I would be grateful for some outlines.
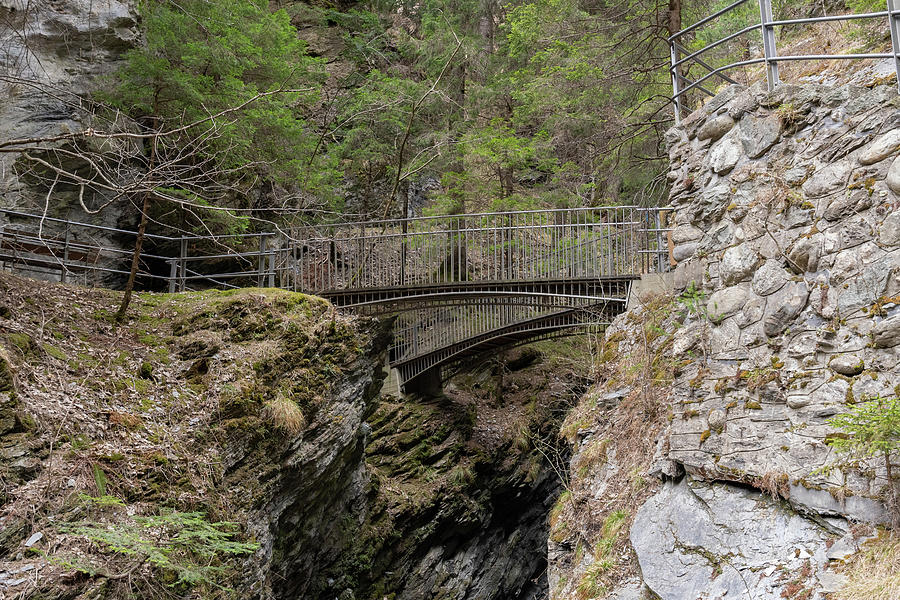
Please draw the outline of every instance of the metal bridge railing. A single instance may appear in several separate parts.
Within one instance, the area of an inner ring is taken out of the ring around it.
[[[669,39],[671,58],[670,72],[673,88],[673,98],[676,124],[682,116],[685,94],[696,89],[710,96],[715,95],[701,84],[716,76],[730,83],[736,83],[724,73],[735,68],[757,64],[765,64],[769,92],[773,91],[780,83],[778,66],[780,62],[793,61],[880,59],[888,58],[893,59],[900,89],[900,0],[886,0],[887,11],[779,20],[774,19],[771,0],[758,0],[760,22],[729,34],[693,52],[687,50],[683,41],[687,35],[746,4],[749,0],[737,0],[723,9],[672,35]],[[825,22],[886,18],[892,42],[892,53],[778,55],[775,32],[777,27]],[[762,56],[734,62],[718,67],[713,66],[704,61],[701,56],[730,41],[747,35],[758,30],[762,38]],[[709,72],[693,81],[683,75],[689,64],[696,64]]]
[[[267,233],[226,236],[166,236],[148,233],[139,273],[144,284],[153,283],[172,292],[202,287],[278,287],[326,295],[338,304],[373,314],[398,312],[390,363],[401,365],[405,381],[441,363],[492,347],[567,330],[599,326],[624,308],[631,279],[643,273],[667,270],[670,258],[666,219],[670,210],[625,206],[461,215],[303,227],[286,234]],[[136,232],[1,209],[9,222],[0,226],[0,265],[58,275],[64,283],[79,274],[88,285],[109,285],[102,277],[118,277],[120,283],[129,272]],[[377,294],[363,292],[377,287]],[[340,295],[349,291],[351,301]]]
[[[286,286],[292,279],[288,277],[287,250],[278,233],[263,233],[213,236],[167,236],[147,233],[138,272],[138,279],[146,286],[167,287],[170,292],[212,287],[233,288],[251,285],[263,287]],[[57,275],[60,281],[100,286],[109,280],[123,280],[130,273],[133,245],[138,235],[135,231],[33,214],[1,208],[0,212],[9,222],[0,225],[0,265],[9,265],[19,270],[44,275]],[[197,265],[201,262],[224,265],[229,268],[202,273]]]
[[[555,279],[618,277],[665,269],[667,249],[659,210],[632,206],[618,206],[471,214],[351,223],[293,229],[290,236],[297,241],[292,253],[296,261],[297,289],[318,292],[438,285],[459,282],[537,281]]]
[[[290,231],[216,236],[167,236],[147,233],[139,271],[140,280],[172,292],[211,287],[278,287],[317,294],[346,291],[462,283],[468,284],[628,277],[668,268],[665,216],[668,210],[625,206],[473,214],[297,227]],[[80,274],[82,283],[100,285],[103,276],[124,278],[130,270],[132,245],[137,234],[133,231],[1,209],[9,222],[0,226],[0,263],[46,273],[58,273],[62,282]]]

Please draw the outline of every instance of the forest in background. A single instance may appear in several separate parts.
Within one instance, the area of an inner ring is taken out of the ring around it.
[[[131,202],[135,214],[149,214],[148,227],[223,233],[268,230],[277,224],[391,217],[425,211],[431,214],[662,202],[666,193],[663,134],[672,124],[669,35],[731,3],[724,0],[427,0],[420,2],[297,2],[278,0],[142,0],[138,6],[141,40],[97,93],[81,103],[94,127],[87,138],[78,133],[64,136],[63,144],[32,153],[21,160],[29,176],[43,178],[50,193],[57,184],[80,186],[84,206],[95,211],[112,202]],[[690,52],[758,20],[757,2],[750,2],[691,34],[683,43]],[[879,0],[774,1],[776,19],[852,10],[881,10]],[[713,67],[755,54],[762,42],[755,31],[704,56]],[[855,41],[862,50],[885,41],[862,33]],[[743,83],[759,77],[759,69],[730,74]],[[785,27],[783,37],[803,34]]]

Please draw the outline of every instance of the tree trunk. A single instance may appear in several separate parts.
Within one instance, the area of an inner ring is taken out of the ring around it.
[[[451,186],[450,195],[452,201],[451,214],[462,214],[466,213],[465,200],[465,195],[460,188],[463,172],[465,168],[462,155],[459,148],[458,132],[459,123],[462,119],[462,108],[465,102],[466,90],[467,62],[463,61],[454,71],[456,78],[456,84],[453,88],[453,101],[456,106],[451,108],[448,112],[448,123],[449,153],[453,157],[448,170],[459,175]]]
[[[501,166],[499,169],[499,177],[501,188],[501,192],[502,198],[507,198],[513,194],[513,168]]]
[[[130,304],[140,259],[146,229],[151,198],[151,192],[147,191],[143,197],[140,222],[134,249],[129,277],[126,283],[124,294],[115,319],[120,322],[124,320],[127,311]],[[150,149],[149,170],[154,168],[157,151],[158,138],[154,137]],[[152,124],[153,131],[157,131],[159,126],[158,120],[154,118]],[[154,115],[158,106],[154,100]]]
[[[669,0],[667,13],[668,21],[667,28],[670,36],[673,35],[682,29],[682,0]]]
[[[678,32],[682,29],[682,0],[669,0],[667,14],[667,30],[670,37]],[[675,68],[675,76],[680,82],[683,75],[683,70],[681,64]],[[681,39],[674,41],[674,43],[682,43]],[[681,56],[676,52],[675,57]]]
[[[893,470],[889,452],[885,451],[884,456],[886,471],[886,475],[890,492],[890,500],[891,524],[892,530],[896,535],[900,530],[900,496],[893,475]]]
[[[141,252],[148,220],[148,216],[151,194],[148,192],[144,194],[141,211],[141,217],[133,254],[131,268],[124,292],[124,295],[116,316],[116,320],[120,322],[124,320],[128,308],[130,304],[140,259]]]

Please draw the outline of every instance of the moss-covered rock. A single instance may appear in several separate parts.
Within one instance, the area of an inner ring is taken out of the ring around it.
[[[1,348],[0,350],[0,393],[10,392],[14,391],[14,377],[12,367],[6,354]]]

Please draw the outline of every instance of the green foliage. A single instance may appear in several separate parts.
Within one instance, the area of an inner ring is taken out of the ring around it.
[[[704,291],[696,286],[696,282],[692,281],[685,290],[678,298],[678,302],[683,306],[688,316],[697,317],[702,317],[706,316],[706,295]]]
[[[341,158],[344,172],[358,182],[365,208],[374,211],[384,202],[383,192],[377,189],[378,182],[387,182],[393,178],[397,168],[399,140],[404,136],[410,118],[409,108],[422,93],[421,84],[406,78],[391,76],[376,69],[368,74],[365,81],[351,92],[340,114],[338,126],[340,141],[332,150]],[[415,139],[421,134],[422,125],[418,122],[411,134]]]
[[[536,0],[522,4],[510,11],[507,26],[506,49],[513,68],[508,78],[509,93],[514,103],[511,121],[520,132],[529,136],[546,136],[544,154],[556,159],[549,182],[552,189],[561,190],[581,203],[606,204],[617,202],[622,194],[631,195],[646,185],[655,174],[655,167],[633,165],[627,156],[641,147],[648,157],[656,154],[656,133],[641,126],[654,117],[642,112],[654,105],[654,90],[665,85],[663,73],[644,68],[642,62],[662,60],[667,52],[660,39],[646,33],[659,18],[655,7],[632,1],[617,10],[570,0]],[[629,138],[627,150],[620,145],[627,130]]]
[[[106,497],[107,493],[107,478],[105,473],[101,467],[95,463],[92,466],[92,472],[96,487],[101,497]]]
[[[879,396],[871,400],[853,406],[849,412],[836,416],[829,420],[829,424],[843,431],[847,436],[830,438],[828,442],[836,451],[856,457],[883,455],[892,455],[900,449],[900,397],[884,398]]]
[[[652,183],[661,170],[660,135],[667,117],[657,117],[669,84],[663,65],[669,53],[662,37],[654,33],[666,9],[659,4],[632,0],[621,6],[566,0],[517,0],[502,6],[471,0],[431,0],[401,9],[389,2],[374,2],[344,11],[334,5],[287,3],[287,9],[272,11],[265,0],[144,0],[140,6],[145,45],[126,54],[126,62],[107,96],[112,104],[152,130],[165,131],[244,103],[262,93],[292,89],[258,98],[235,112],[165,142],[172,152],[204,137],[202,167],[224,190],[217,196],[203,186],[166,186],[167,198],[188,203],[193,214],[178,213],[191,227],[203,223],[218,233],[236,233],[252,226],[246,212],[224,210],[271,204],[343,211],[342,198],[349,197],[355,211],[380,216],[400,211],[407,185],[431,176],[446,184],[432,210],[437,213],[632,202],[634,193],[647,191],[645,202],[653,202],[663,189]],[[292,23],[315,30],[310,38],[324,58],[311,58]],[[155,206],[152,218],[172,222],[171,206]]]
[[[618,561],[613,551],[629,514],[623,510],[614,510],[604,520],[600,539],[594,546],[594,560],[585,571],[577,586],[578,598],[582,599],[593,598],[606,593],[608,583],[607,576],[617,567]]]
[[[186,150],[203,140],[203,169],[220,171],[220,179],[243,182],[245,188],[256,183],[257,176],[282,185],[300,184],[303,189],[322,193],[323,186],[330,185],[332,172],[325,160],[310,170],[315,137],[309,135],[310,125],[305,121],[304,108],[316,102],[324,74],[321,61],[308,56],[285,10],[271,12],[266,0],[187,0],[182,2],[146,0],[139,5],[145,42],[143,46],[126,53],[124,66],[116,73],[115,88],[106,93],[106,99],[152,129],[166,131],[203,120],[208,116],[240,106],[244,108],[190,129],[163,143]],[[197,204],[203,203],[196,191],[171,189],[166,192]],[[228,215],[208,210],[203,219]]]
[[[900,448],[900,397],[885,398],[878,396],[871,400],[855,405],[848,412],[829,419],[829,424],[841,430],[843,435],[829,437],[826,441],[838,452],[849,456],[852,460],[856,461],[869,457],[882,457],[888,481],[889,499],[888,505],[892,514],[892,526],[895,531],[900,530],[900,491],[893,471],[895,467],[894,461]]]
[[[846,4],[851,11],[855,13],[864,13],[881,11],[885,11],[885,2],[882,0],[846,0]]]
[[[172,576],[170,585],[202,586],[207,585],[218,587],[216,582],[227,570],[221,560],[226,557],[249,554],[258,549],[258,544],[239,542],[232,539],[237,526],[234,522],[209,522],[203,512],[181,512],[173,511],[157,515],[125,517],[117,522],[84,521],[57,525],[62,533],[84,538],[100,545],[107,551],[125,557],[132,566],[146,563]],[[104,496],[96,498],[82,496],[88,504],[102,508],[120,508],[124,505],[118,499]],[[99,570],[82,562],[77,564],[58,556],[58,562],[65,563],[92,575]]]

